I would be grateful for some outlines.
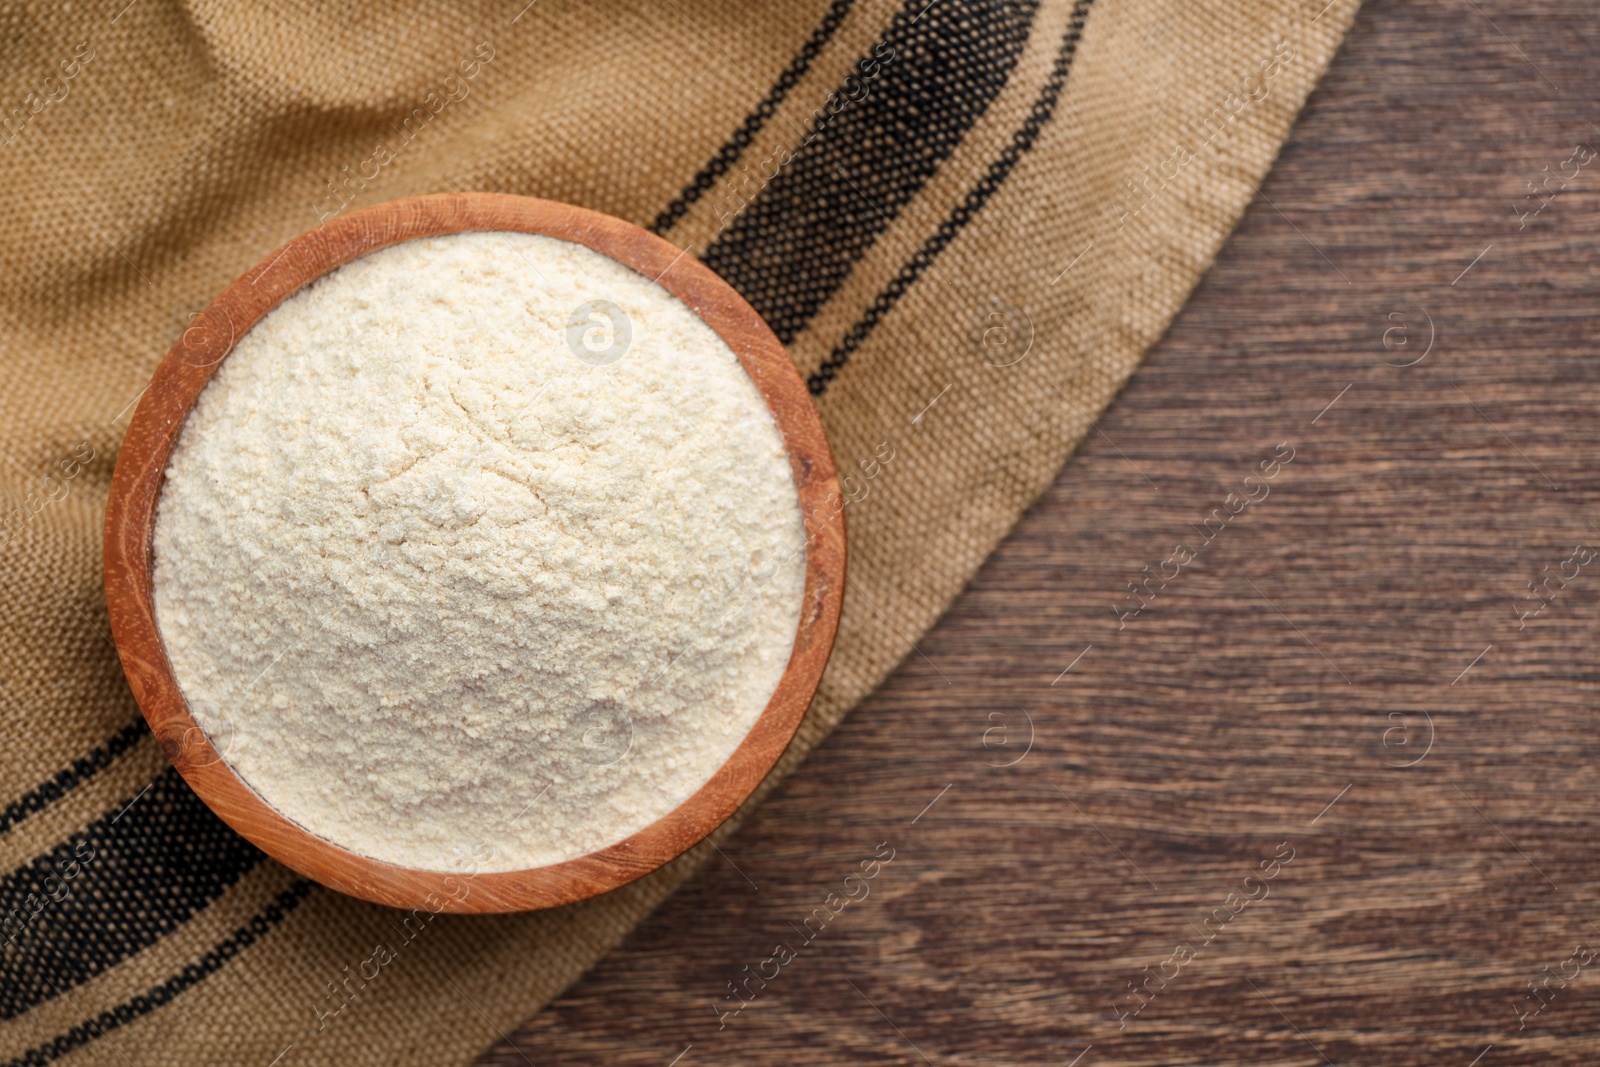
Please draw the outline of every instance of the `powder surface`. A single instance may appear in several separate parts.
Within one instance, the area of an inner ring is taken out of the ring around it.
[[[503,871],[556,863],[611,844],[657,820],[705,783],[743,739],[771,696],[791,654],[804,586],[804,530],[783,439],[751,378],[713,330],[666,289],[588,247],[520,233],[472,233],[408,241],[351,262],[282,303],[240,340],[195,405],[170,460],[153,535],[156,615],[176,675],[195,716],[229,764],[273,807],[314,834],[371,857],[421,869]]]

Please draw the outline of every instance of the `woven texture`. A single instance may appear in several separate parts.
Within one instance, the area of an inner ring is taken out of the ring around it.
[[[141,724],[110,643],[100,578],[101,521],[118,443],[148,375],[200,308],[283,241],[340,213],[393,197],[463,189],[529,194],[589,206],[648,226],[721,272],[769,320],[810,385],[843,473],[851,569],[838,647],[800,735],[753,804],[904,657],[1052,476],[1175,314],[1243,210],[1356,10],[1354,0],[1202,5],[1182,0],[920,0],[721,4],[698,0],[413,4],[270,2],[262,8],[120,0],[108,6],[17,5],[0,12],[0,180],[9,209],[0,220],[3,325],[0,551],[6,553],[0,707],[12,743],[0,755],[0,1063],[461,1064],[588,968],[700,862],[707,845],[616,894],[545,914],[412,920],[308,884],[232,834],[185,788]]]

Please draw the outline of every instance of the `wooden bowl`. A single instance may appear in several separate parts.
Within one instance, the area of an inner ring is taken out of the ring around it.
[[[478,913],[539,909],[575,902],[617,888],[657,869],[706,837],[745,801],[783,753],[809,706],[835,639],[844,583],[845,541],[835,465],[808,391],[781,344],[754,309],[707,267],[668,242],[627,222],[588,210],[532,198],[491,194],[445,194],[393,201],[346,215],[295,238],[233,284],[200,315],[160,364],[133,417],[119,455],[109,499],[104,548],[105,589],[117,649],[137,702],[165,753],[199,797],[235,830],[273,857],[309,878],[356,897],[395,907]],[[153,606],[152,534],[165,468],[187,416],[206,384],[240,338],[284,299],[313,280],[372,251],[419,237],[468,231],[514,231],[547,235],[585,245],[660,283],[702,317],[730,346],[763,395],[785,440],[807,528],[804,603],[792,655],[773,696],[746,738],[707,783],[659,821],[602,850],[545,867],[502,873],[442,872],[406,868],[359,855],[312,834],[278,813],[230,768],[191,714],[164,649]]]

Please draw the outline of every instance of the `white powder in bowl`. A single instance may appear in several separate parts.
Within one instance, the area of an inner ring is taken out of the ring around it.
[[[754,383],[719,335],[663,287],[583,245],[524,233],[474,233],[408,241],[351,262],[285,301],[242,337],[193,408],[172,455],[153,533],[155,612],[173,669],[194,714],[232,768],[275,809],[310,832],[363,855],[418,869],[504,871],[553,864],[608,846],[662,817],[706,782],[744,738],[774,691],[792,650],[804,587],[804,531],[782,436]]]

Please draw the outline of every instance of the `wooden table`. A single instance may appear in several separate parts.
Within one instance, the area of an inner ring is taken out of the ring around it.
[[[1434,1064],[1593,1063],[1600,1059],[1600,814],[1594,637],[1600,618],[1600,363],[1595,362],[1600,166],[1567,163],[1580,141],[1600,148],[1600,25],[1578,0],[1372,0],[1264,188],[1200,290],[1062,475],[914,656],[778,791],[717,859],[594,971],[513,1037],[532,1063],[656,1065],[743,1064]],[[846,908],[719,1029],[729,982],[777,965],[764,961],[881,841],[895,850],[862,899]],[[1178,542],[1199,547],[1135,617],[1126,583],[1162,569]],[[1520,228],[1515,210],[1546,169],[1577,174]],[[1294,453],[1261,495],[1242,480],[1282,443]],[[1235,491],[1261,497],[1223,525],[1203,523]],[[524,1054],[503,1044],[485,1063],[522,1065]]]

